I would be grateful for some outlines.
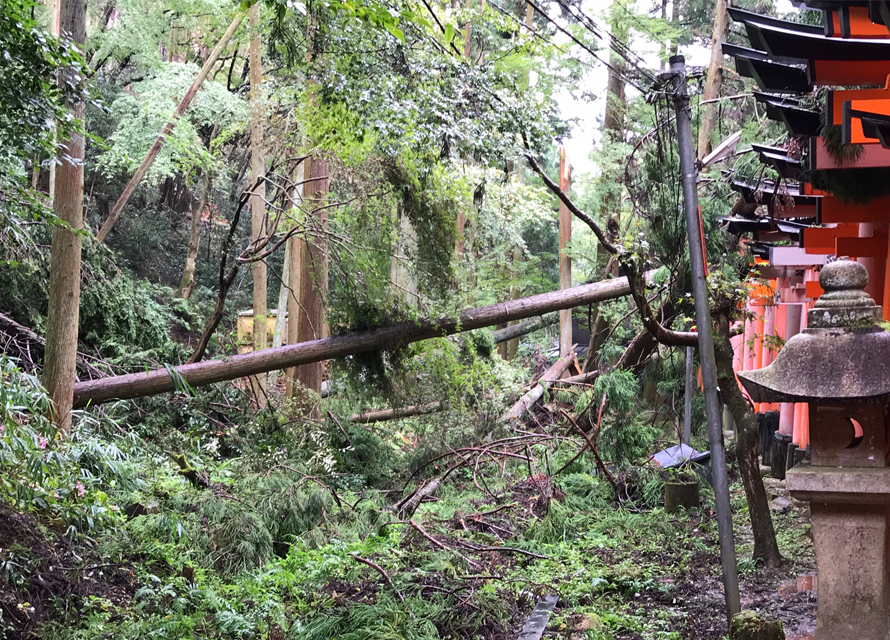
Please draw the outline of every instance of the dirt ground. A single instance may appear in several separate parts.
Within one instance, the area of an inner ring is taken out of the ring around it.
[[[79,608],[83,601],[92,596],[106,599],[120,607],[125,607],[131,600],[136,587],[131,568],[125,565],[107,564],[84,543],[75,545],[63,537],[62,532],[41,527],[34,518],[17,513],[0,503],[0,611],[3,623],[12,627],[7,636],[8,640],[33,639],[40,624],[54,618],[59,609]]]

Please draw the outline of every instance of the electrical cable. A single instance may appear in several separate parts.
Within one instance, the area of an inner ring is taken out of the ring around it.
[[[568,36],[571,40],[580,46],[602,64],[617,74],[630,84],[643,93],[647,92],[643,87],[616,67],[603,59],[593,50],[556,22],[540,7],[532,0],[525,1],[538,13],[557,28],[561,32]]]
[[[556,0],[568,13],[574,17],[597,38],[609,41],[609,47],[644,77],[651,82],[655,82],[655,77],[647,70],[641,67],[639,63],[646,64],[643,58],[631,50],[629,46],[609,31],[601,26],[581,9],[572,5],[567,4],[564,0]]]

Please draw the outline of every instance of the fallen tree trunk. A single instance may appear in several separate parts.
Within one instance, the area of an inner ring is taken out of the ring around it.
[[[531,390],[524,394],[516,404],[503,416],[502,420],[506,422],[520,418],[536,401],[542,397],[545,389],[562,376],[574,360],[574,346],[546,370]]]
[[[552,313],[517,324],[500,329],[493,332],[495,343],[502,343],[521,336],[526,335],[544,327],[554,324],[558,321],[558,313]]]
[[[442,402],[433,402],[428,404],[378,410],[374,410],[352,415],[350,419],[351,423],[366,424],[384,421],[393,420],[436,412],[442,408]]]
[[[213,360],[77,383],[74,390],[74,408],[120,399],[130,399],[174,391],[183,382],[193,388],[261,373],[355,354],[392,348],[413,342],[481,328],[628,295],[631,290],[625,277],[471,309],[462,313],[456,318],[424,319],[406,322],[378,329],[356,332],[233,356],[223,360]]]

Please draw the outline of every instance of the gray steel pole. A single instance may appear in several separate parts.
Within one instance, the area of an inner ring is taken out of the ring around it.
[[[693,383],[693,369],[694,347],[686,347],[686,354],[685,385],[684,408],[684,426],[682,443],[689,446],[691,439],[691,421],[692,405]]]
[[[697,169],[695,163],[688,96],[686,86],[686,72],[685,57],[678,55],[670,58],[683,189],[695,310],[710,448],[721,555],[726,611],[729,620],[740,611],[739,587],[722,426],[721,406],[718,394],[713,332],[705,274],[704,253],[700,231],[697,188]]]

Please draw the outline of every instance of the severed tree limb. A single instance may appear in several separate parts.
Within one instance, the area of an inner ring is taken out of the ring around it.
[[[424,498],[431,496],[439,487],[444,476],[433,478],[431,481],[422,483],[417,489],[401,501],[395,505],[394,511],[402,518],[410,518],[414,514]]]
[[[410,519],[408,523],[426,539],[433,544],[443,550],[449,552],[453,552],[463,559],[469,564],[478,570],[481,570],[481,565],[473,560],[467,557],[437,540],[428,533],[414,520]]]
[[[502,343],[521,336],[526,335],[544,327],[554,324],[558,321],[558,313],[552,313],[525,321],[518,324],[499,329],[493,332],[495,343]]]
[[[549,559],[549,556],[539,554],[514,547],[500,546],[482,546],[473,544],[461,539],[458,543],[469,549],[476,551],[491,551],[503,553],[515,553],[538,559]]]
[[[502,420],[506,422],[520,418],[535,402],[543,396],[545,389],[562,376],[574,360],[574,350],[575,344],[571,349],[546,370],[537,382],[534,387],[521,397],[519,401],[503,416]]]
[[[350,417],[350,422],[361,424],[366,424],[399,419],[432,413],[440,410],[444,405],[440,402],[427,403],[428,404],[378,410],[367,411],[359,414],[355,414]]]
[[[405,599],[399,590],[395,586],[390,577],[381,566],[370,560],[353,553],[349,555],[357,561],[370,567],[379,573],[393,590],[401,602],[404,603]]]
[[[45,339],[27,327],[20,324],[5,314],[0,313],[0,336],[6,337],[0,337],[0,351],[9,355],[16,353],[19,360],[24,364],[30,366],[37,366],[38,362],[43,360],[45,349]],[[101,378],[106,377],[106,373],[89,363],[86,356],[79,352],[76,357],[76,366],[91,378]]]
[[[596,444],[598,437],[602,414],[606,401],[606,394],[603,394],[598,416],[597,422],[592,439],[586,432],[581,429],[573,418],[568,413],[563,410],[560,411],[570,422],[575,429],[582,435],[595,458],[597,467],[600,473],[603,474],[617,492],[617,484],[614,478],[603,462],[599,454]]]

